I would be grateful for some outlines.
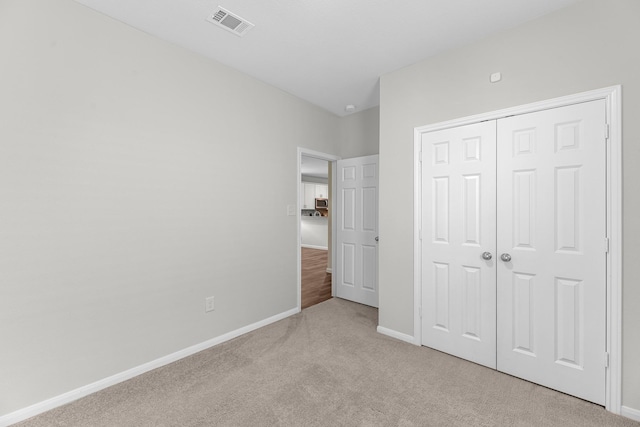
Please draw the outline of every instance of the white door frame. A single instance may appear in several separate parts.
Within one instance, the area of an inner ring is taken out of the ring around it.
[[[421,250],[420,229],[422,214],[421,209],[422,203],[421,164],[420,143],[422,134],[429,132],[490,120],[555,108],[595,100],[604,99],[606,103],[606,116],[609,132],[606,163],[607,175],[607,234],[610,241],[609,251],[607,255],[606,347],[609,355],[609,365],[606,371],[605,388],[605,406],[608,411],[619,414],[621,410],[621,387],[622,297],[622,116],[621,93],[622,89],[619,85],[491,112],[414,128],[414,344],[421,345],[422,327],[421,316],[422,280],[421,263],[422,255]]]
[[[341,160],[341,157],[320,152],[301,147],[297,147],[297,152],[297,205],[296,217],[297,221],[297,310],[301,312],[301,250],[302,246],[301,237],[301,218],[302,200],[300,199],[302,175],[301,168],[302,156],[311,157],[334,163],[338,160]],[[332,197],[331,204],[331,218],[335,218],[336,206],[335,199],[336,179],[336,168],[332,166],[332,178],[331,193]],[[335,224],[332,219],[331,240],[331,250],[332,258],[331,262],[332,270],[335,263],[335,249],[336,231]],[[332,280],[332,296],[335,296],[335,281]]]

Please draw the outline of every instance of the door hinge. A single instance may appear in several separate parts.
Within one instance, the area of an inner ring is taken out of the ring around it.
[[[610,363],[610,354],[607,352],[605,352],[605,368],[608,368]]]
[[[605,253],[609,253],[610,249],[610,240],[609,238],[605,238]]]
[[[610,137],[610,126],[609,124],[605,124],[605,140],[609,139]]]

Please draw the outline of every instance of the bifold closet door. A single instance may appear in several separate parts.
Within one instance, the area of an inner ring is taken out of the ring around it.
[[[606,246],[605,101],[594,101],[585,103],[512,117],[498,120],[497,222],[498,226],[497,291],[497,370],[600,404],[605,404],[605,356]]]
[[[496,175],[496,122],[491,121],[424,134],[422,138],[422,282],[422,344],[495,369],[496,363],[496,271],[495,267],[496,229]]]

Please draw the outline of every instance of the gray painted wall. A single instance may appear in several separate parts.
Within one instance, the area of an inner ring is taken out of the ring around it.
[[[0,412],[1,416],[296,307],[296,217],[286,216],[286,206],[297,200],[297,145],[335,155],[340,118],[240,73],[121,24],[69,0],[1,0],[0,5],[0,286]],[[204,314],[204,297],[215,295],[216,311]],[[256,207],[271,206],[255,216]]]
[[[379,153],[379,115],[380,111],[379,107],[374,107],[363,111],[345,116],[341,120],[339,129],[340,135],[340,141],[338,147],[338,154],[343,158],[349,158],[377,154]]]
[[[640,194],[636,183],[640,181],[640,170],[636,166],[640,161],[640,79],[640,2],[636,0],[589,0],[521,26],[381,77],[380,186],[380,299],[379,322],[381,326],[413,336],[413,231],[413,128],[419,126],[618,84],[623,84],[623,173],[624,187],[623,230],[624,234],[623,309],[623,405],[640,410],[640,335],[637,331],[640,324],[640,287],[637,280],[640,274]],[[503,72],[503,81],[497,84],[489,84],[489,74],[498,71]]]

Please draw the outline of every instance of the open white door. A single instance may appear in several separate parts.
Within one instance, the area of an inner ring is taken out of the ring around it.
[[[337,297],[371,306],[378,307],[378,280],[377,275],[378,253],[377,243],[378,237],[378,155],[374,155],[337,161],[337,197],[333,197],[337,204],[336,235],[336,263],[333,276],[336,286]]]
[[[496,182],[496,123],[491,121],[423,134],[422,140],[422,199],[424,208],[422,218],[422,313],[422,344],[492,368],[496,368],[496,277],[495,262],[496,234],[495,188]]]

